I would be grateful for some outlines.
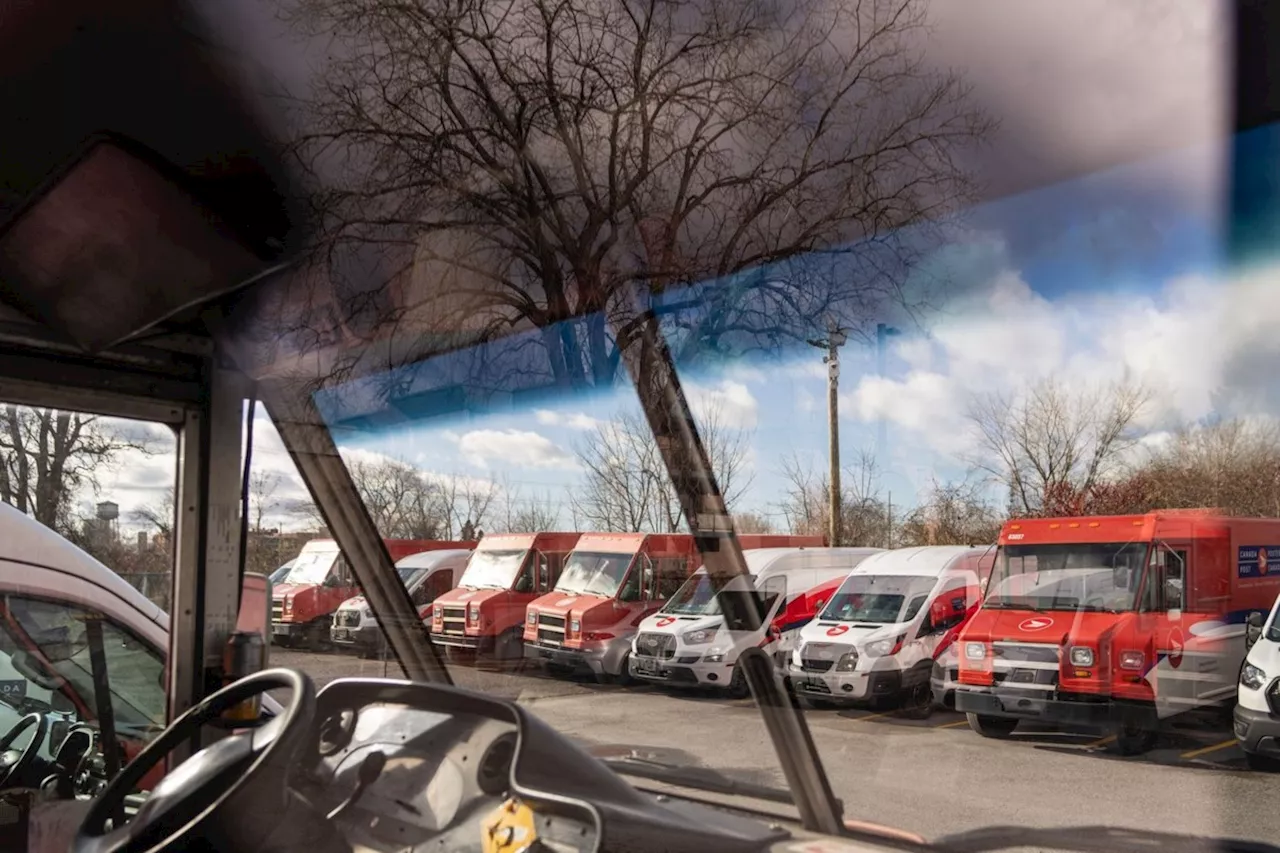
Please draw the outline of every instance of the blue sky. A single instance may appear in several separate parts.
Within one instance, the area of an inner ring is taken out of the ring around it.
[[[874,349],[854,339],[842,351],[840,432],[845,461],[874,448],[881,420],[889,440],[876,454],[880,487],[897,506],[910,505],[932,480],[954,480],[968,475],[979,453],[963,410],[974,393],[1013,393],[1044,376],[1097,384],[1126,375],[1146,382],[1156,395],[1140,426],[1155,443],[1171,425],[1213,414],[1279,414],[1280,396],[1270,379],[1280,344],[1268,321],[1280,308],[1280,290],[1269,258],[1259,258],[1245,271],[1225,269],[1217,187],[1221,171],[1213,148],[1178,151],[974,208],[946,228],[945,240],[930,251],[917,275],[946,283],[946,294],[914,319],[885,315],[904,331],[887,347],[885,376],[878,376]],[[633,391],[624,387],[613,393],[513,403],[509,411],[467,416],[360,436],[358,441],[338,436],[343,449],[396,457],[439,476],[495,480],[524,499],[545,498],[564,508],[561,524],[570,525],[567,494],[581,478],[574,449],[591,440],[595,426],[635,407]],[[826,464],[826,370],[818,350],[802,345],[766,363],[745,359],[715,371],[682,374],[696,412],[714,404],[726,422],[751,431],[752,486],[737,507],[781,520],[778,507],[785,489],[779,462],[794,453],[818,470]],[[261,419],[258,442],[262,463],[293,477],[270,425]],[[1280,136],[1273,129],[1254,134],[1250,150],[1266,151]]]

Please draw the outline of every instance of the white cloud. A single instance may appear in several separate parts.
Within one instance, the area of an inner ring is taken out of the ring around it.
[[[494,463],[506,464],[521,468],[574,468],[576,464],[573,455],[539,433],[512,429],[500,430],[483,429],[464,433],[459,442],[459,449],[465,459],[476,467],[488,468]]]
[[[971,429],[963,413],[973,393],[998,392],[1012,396],[1038,380],[1053,376],[1071,387],[1131,378],[1150,387],[1154,397],[1139,426],[1152,432],[1151,443],[1172,423],[1197,420],[1211,414],[1280,414],[1280,384],[1274,383],[1274,364],[1280,356],[1280,336],[1273,333],[1274,317],[1280,315],[1280,288],[1274,287],[1280,268],[1273,266],[1226,278],[1176,277],[1148,294],[1100,292],[1082,293],[1051,301],[1033,292],[1015,272],[1004,271],[960,310],[935,325],[929,340],[919,339],[898,346],[894,353],[906,362],[906,372],[893,379],[864,374],[841,400],[850,416],[870,423],[884,417],[895,432],[895,444],[909,437],[932,451],[957,455],[973,447]]]
[[[537,410],[534,415],[538,423],[547,426],[561,426],[576,430],[589,431],[597,428],[601,424],[599,420],[581,412],[560,412],[549,410]]]
[[[707,386],[695,383],[687,383],[685,389],[690,406],[696,418],[703,419],[714,417],[725,426],[741,429],[753,429],[758,422],[758,402],[746,385],[741,382],[725,379],[712,386]]]

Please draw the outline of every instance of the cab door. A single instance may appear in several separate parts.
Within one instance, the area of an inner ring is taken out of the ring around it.
[[[1151,636],[1156,665],[1148,674],[1159,716],[1166,717],[1225,698],[1234,688],[1237,669],[1232,669],[1226,659],[1228,648],[1222,637],[1207,633],[1198,624],[1213,621],[1213,614],[1194,612],[1190,598],[1191,582],[1194,577],[1193,552],[1190,543],[1173,541],[1154,543],[1143,589],[1139,617],[1139,628]]]

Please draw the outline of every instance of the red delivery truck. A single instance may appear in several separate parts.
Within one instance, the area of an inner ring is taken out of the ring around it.
[[[1010,520],[998,539],[998,553],[983,602],[960,634],[955,708],[966,713],[971,728],[986,737],[1008,736],[1022,719],[1102,726],[1114,732],[1118,749],[1128,755],[1150,749],[1159,720],[1188,710],[1233,702],[1245,648],[1245,622],[1252,612],[1265,612],[1280,592],[1280,519],[1230,518],[1217,509],[1165,510],[1138,515]]]
[[[574,532],[541,532],[531,533],[487,534],[481,538],[470,558],[457,587],[438,597],[433,604],[430,628],[433,640],[455,659],[464,654],[477,653],[505,660],[522,657],[523,653],[522,635],[527,604],[554,588],[566,560],[582,534]]]
[[[331,539],[315,539],[305,544],[284,579],[272,587],[272,641],[285,647],[304,643],[318,649],[328,643],[333,615],[344,601],[361,594],[350,569],[336,542]],[[432,550],[470,548],[474,543],[427,540],[383,539],[393,563],[411,554]]]

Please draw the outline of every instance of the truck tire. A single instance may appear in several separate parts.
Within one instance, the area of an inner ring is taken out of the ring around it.
[[[514,661],[520,661],[523,657],[523,628],[503,632],[497,639],[494,648],[494,657],[498,663],[508,664]]]
[[[1129,756],[1141,755],[1147,752],[1154,746],[1157,732],[1153,729],[1140,724],[1131,724],[1121,723],[1114,728],[1113,733],[1115,737],[1115,749],[1120,755]]]
[[[984,737],[998,739],[1006,738],[1013,733],[1020,721],[1016,718],[1011,718],[983,715],[970,712],[966,714],[969,726],[973,731]]]
[[[725,691],[728,697],[732,699],[742,699],[747,698],[751,695],[749,686],[746,681],[744,672],[739,667],[735,665],[731,677],[730,682]]]

